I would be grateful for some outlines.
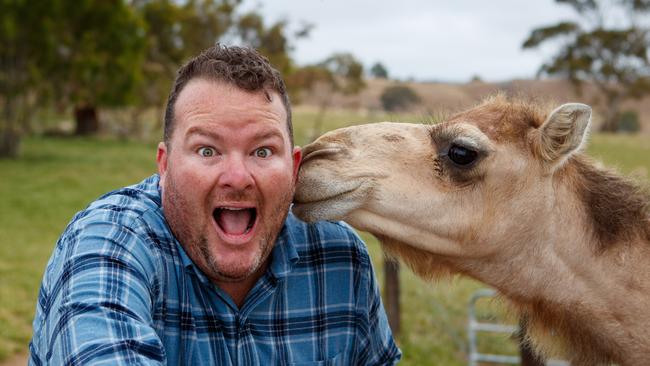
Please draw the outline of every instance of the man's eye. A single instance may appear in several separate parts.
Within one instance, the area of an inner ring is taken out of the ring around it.
[[[198,149],[198,154],[203,157],[213,157],[216,153],[214,149],[209,147],[202,147]]]
[[[272,154],[272,152],[270,148],[264,147],[263,148],[259,148],[255,150],[254,155],[259,158],[267,158],[271,156]]]

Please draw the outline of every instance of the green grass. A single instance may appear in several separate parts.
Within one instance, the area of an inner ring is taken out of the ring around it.
[[[155,170],[155,145],[95,139],[61,139],[31,138],[25,140],[21,160],[0,160],[0,360],[15,352],[26,351],[26,346],[31,334],[31,322],[35,308],[35,302],[42,274],[55,242],[72,216],[101,194],[128,184],[137,182]]]
[[[49,138],[28,138],[24,141],[22,158],[18,160],[0,160],[0,361],[13,354],[26,351],[31,332],[31,324],[41,276],[56,240],[74,213],[82,209],[95,198],[107,191],[138,182],[155,171],[155,143],[128,142],[105,139]],[[430,364],[454,366],[466,364],[466,342],[467,303],[472,293],[483,285],[464,278],[443,279],[436,283],[426,283],[405,269],[401,274],[402,333],[398,341],[404,353],[402,365],[419,365]],[[634,175],[646,183],[650,169],[650,145],[647,137],[595,135],[590,139],[589,152],[607,164],[617,167],[624,173]],[[363,122],[401,119],[396,116],[376,114],[363,116],[349,112],[327,112],[327,129]],[[308,140],[316,113],[300,110],[294,116],[296,143],[303,144]],[[482,339],[481,350],[493,352],[503,350],[510,353],[515,352],[515,346],[505,335]],[[364,233],[375,264],[378,277],[382,280],[382,254],[375,239]],[[504,312],[496,303],[481,308],[481,312]],[[408,121],[429,121],[425,116],[406,116]]]

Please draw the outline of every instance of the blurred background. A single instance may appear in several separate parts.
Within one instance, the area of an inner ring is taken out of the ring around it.
[[[302,146],[328,130],[353,124],[388,120],[431,123],[470,106],[496,91],[545,103],[582,102],[594,106],[594,126],[587,153],[647,186],[650,167],[650,123],[649,0],[534,0],[453,1],[287,0],[159,0],[0,0],[0,364],[24,363],[41,276],[57,239],[72,216],[104,192],[137,182],[156,171],[155,148],[162,135],[162,117],[168,93],[179,65],[216,42],[252,46],[264,53],[285,78],[292,97],[296,143]],[[403,365],[465,365],[468,361],[468,303],[473,292],[484,286],[465,278],[444,278],[435,283],[423,282],[405,269],[384,300],[400,304],[398,342],[404,353]],[[507,334],[481,336],[478,346],[482,352],[517,354],[517,344]],[[497,299],[480,305],[478,315],[494,321],[516,323]],[[384,285],[384,260],[376,240],[365,233],[378,276]]]

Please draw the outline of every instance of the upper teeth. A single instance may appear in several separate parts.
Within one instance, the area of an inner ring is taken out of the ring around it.
[[[222,207],[222,209],[236,211],[242,210],[246,210],[246,208],[229,207]]]

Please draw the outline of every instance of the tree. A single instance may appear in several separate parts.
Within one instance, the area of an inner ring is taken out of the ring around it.
[[[616,131],[620,118],[620,106],[625,99],[639,98],[650,92],[650,63],[648,57],[648,49],[649,37],[647,25],[639,21],[639,17],[647,14],[650,9],[650,0],[555,0],[559,3],[569,5],[581,16],[582,22],[570,21],[563,21],[551,26],[541,27],[533,30],[523,44],[524,49],[537,47],[552,40],[560,42],[560,51],[541,67],[538,73],[566,77],[580,94],[583,82],[592,83],[605,99],[606,111],[602,131]],[[625,13],[626,24],[609,24],[607,15]]]
[[[158,115],[162,115],[162,111],[176,71],[183,62],[221,39],[235,24],[235,11],[241,0],[224,0],[220,1],[208,0],[182,2],[170,0],[139,0],[133,2],[133,5],[146,24],[146,44],[145,59],[142,66],[143,82],[139,83],[137,94],[137,105],[132,111],[130,133],[138,135],[140,126],[140,116],[145,110],[153,107],[158,109]],[[157,121],[162,125],[162,117]]]
[[[384,109],[391,112],[403,110],[409,107],[410,105],[419,103],[421,100],[417,94],[412,89],[407,86],[399,85],[386,87],[380,97]]]
[[[242,0],[192,0],[183,2],[171,0],[137,0],[133,4],[147,25],[146,42],[146,55],[142,73],[146,82],[141,84],[138,92],[139,106],[132,110],[132,134],[137,132],[139,115],[147,108],[156,107],[162,110],[176,71],[183,62],[218,42],[224,41],[247,45],[255,48],[265,55],[275,67],[283,73],[289,73],[293,67],[289,52],[292,39],[286,33],[287,22],[281,21],[267,26],[259,13],[252,11],[240,15],[237,10]],[[308,35],[308,31],[304,31],[295,38]]]
[[[282,74],[285,75],[291,72],[293,65],[289,54],[290,48],[289,38],[286,34],[287,21],[278,21],[267,28],[262,17],[259,13],[254,12],[250,12],[241,16],[237,22],[236,28],[242,43],[256,49],[268,58],[270,63]]]
[[[336,94],[351,95],[359,93],[366,85],[363,76],[363,66],[351,53],[336,53],[319,63],[305,66],[295,71],[287,77],[287,83],[289,88],[295,93],[306,93],[310,94],[317,99],[319,107],[318,113],[315,119],[310,139],[313,140],[322,133],[322,126],[325,114],[327,110],[331,105],[333,98]]]
[[[2,110],[0,117],[0,157],[16,157],[19,152],[20,141],[24,126],[28,121],[33,110],[32,104],[37,92],[42,92],[46,89],[43,82],[45,75],[39,68],[53,51],[52,45],[41,35],[48,34],[50,24],[47,11],[48,6],[46,2],[30,2],[26,0],[9,0],[0,2],[0,69],[0,103]]]
[[[370,70],[370,74],[375,78],[387,79],[389,75],[387,70],[383,64],[379,62],[377,62],[372,66]]]
[[[261,16],[253,11],[242,15],[235,11],[243,0],[188,0],[184,1],[164,0],[53,0],[34,2],[23,0],[8,0],[0,2],[0,103],[3,109],[0,118],[0,155],[17,155],[20,134],[37,104],[53,104],[59,111],[73,105],[77,134],[92,134],[98,130],[98,109],[104,107],[133,106],[131,132],[138,128],[138,115],[147,108],[163,105],[177,69],[186,60],[224,38],[237,36],[266,55],[277,68],[284,72],[290,72],[293,66],[289,53],[291,40],[286,34],[286,22],[278,22],[266,28]],[[308,35],[306,27],[296,37]]]
[[[123,1],[81,0],[61,0],[49,2],[50,7],[47,13],[51,20],[48,33],[43,35],[55,51],[41,66],[55,94],[56,101],[64,105],[73,105],[76,125],[75,134],[88,135],[97,132],[99,128],[97,108],[101,106],[117,106],[126,104],[133,100],[136,87],[141,79],[141,66],[144,59],[145,35],[145,25],[132,6]]]

